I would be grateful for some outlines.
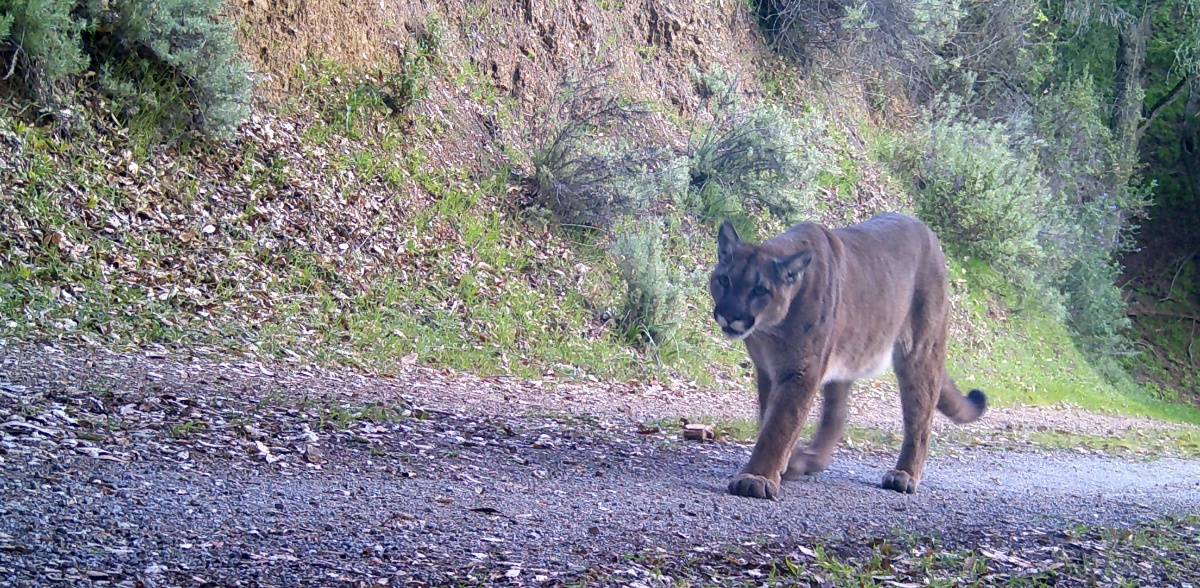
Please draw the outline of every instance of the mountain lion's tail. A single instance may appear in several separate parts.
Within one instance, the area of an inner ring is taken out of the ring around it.
[[[987,401],[986,395],[978,389],[973,389],[964,397],[944,368],[942,372],[942,386],[937,406],[938,410],[957,423],[964,424],[973,422],[983,415],[986,409]]]

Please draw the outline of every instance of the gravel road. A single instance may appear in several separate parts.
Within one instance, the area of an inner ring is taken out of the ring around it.
[[[725,493],[726,482],[750,454],[746,444],[684,442],[674,433],[642,433],[636,420],[617,414],[559,414],[556,407],[499,410],[475,405],[417,401],[437,397],[427,380],[417,381],[163,356],[52,348],[10,343],[0,349],[0,586],[367,586],[501,583],[535,585],[567,583],[603,567],[615,581],[653,585],[656,576],[623,557],[640,553],[704,553],[750,544],[775,546],[782,554],[830,539],[857,541],[903,531],[972,547],[1000,544],[1013,535],[1040,533],[1077,522],[1122,526],[1166,515],[1200,513],[1200,462],[1174,459],[1131,461],[1076,453],[995,451],[964,446],[932,456],[919,494],[907,497],[877,487],[895,455],[840,450],[828,472],[787,485],[779,502],[737,498]],[[635,392],[606,390],[631,402],[641,397]]]

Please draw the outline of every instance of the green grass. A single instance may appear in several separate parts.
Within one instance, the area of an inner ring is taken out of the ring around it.
[[[964,299],[972,324],[979,331],[963,341],[952,340],[949,352],[951,373],[961,388],[977,387],[985,391],[996,406],[1035,406],[1068,405],[1095,412],[1144,416],[1168,421],[1200,424],[1200,408],[1164,401],[1130,379],[1107,377],[1094,367],[1079,350],[1066,327],[1053,317],[1036,311],[1008,312],[996,294],[998,275],[975,263],[964,265],[951,261],[951,279],[969,289]],[[988,317],[988,307],[1008,314],[1003,321]]]
[[[1164,430],[1130,431],[1118,436],[1085,435],[1054,431],[1039,431],[1028,434],[1028,440],[1040,446],[1062,449],[1071,449],[1083,447],[1115,455],[1135,457],[1160,457],[1164,455],[1172,455],[1185,458],[1200,458],[1200,430],[1190,429],[1180,430]]]
[[[168,433],[173,437],[180,438],[187,438],[192,436],[195,432],[204,430],[208,428],[208,423],[201,421],[186,421],[173,426]]]
[[[1200,430],[1189,428],[1153,430],[1129,430],[1109,435],[1092,435],[1053,430],[1017,430],[993,431],[984,435],[953,428],[937,433],[931,440],[931,455],[954,454],[965,448],[979,448],[1002,451],[1039,449],[1070,450],[1083,448],[1116,456],[1153,459],[1168,456],[1187,458],[1200,457]],[[884,429],[847,425],[838,447],[871,453],[898,453],[903,435],[903,426],[898,418],[894,426]],[[718,440],[752,444],[758,436],[758,423],[752,419],[727,419],[687,416],[688,422],[709,425]],[[657,430],[672,439],[680,438],[682,427],[679,417],[662,417],[641,423],[644,430]],[[808,419],[800,437],[805,442],[814,435],[819,419]]]
[[[840,447],[869,452],[898,452],[902,436],[902,424],[898,421],[894,430],[884,430],[846,425]],[[758,422],[752,419],[723,419],[706,416],[684,417],[688,422],[709,425],[717,439],[741,443],[754,443],[758,434]],[[682,424],[678,417],[652,419],[641,424],[645,430],[657,429],[666,435],[674,437],[681,434]],[[808,419],[801,433],[801,440],[810,439],[816,430],[819,419]]]
[[[301,402],[301,406],[312,419],[313,428],[318,431],[331,430],[344,430],[359,422],[368,422],[379,424],[397,422],[413,416],[411,410],[404,407],[375,403],[367,403],[363,405],[354,407],[328,402],[314,407]]]

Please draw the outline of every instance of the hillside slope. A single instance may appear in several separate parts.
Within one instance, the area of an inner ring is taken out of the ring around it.
[[[743,390],[748,383],[745,351],[718,336],[709,324],[703,278],[713,258],[712,224],[725,202],[707,202],[709,213],[699,214],[688,199],[660,194],[633,216],[657,216],[671,284],[683,302],[669,318],[679,329],[666,345],[639,335],[622,322],[627,286],[609,245],[621,227],[591,232],[564,226],[538,204],[532,159],[566,121],[555,118],[580,77],[616,97],[618,104],[638,103],[643,113],[625,128],[668,153],[688,152],[724,116],[717,81],[731,89],[738,121],[766,111],[802,134],[800,169],[812,168],[799,187],[812,200],[803,217],[841,226],[887,210],[911,210],[911,198],[873,155],[877,142],[907,131],[878,127],[849,89],[836,94],[812,91],[798,69],[768,50],[744,3],[598,2],[561,7],[550,2],[292,3],[239,2],[229,8],[258,81],[254,113],[228,145],[172,145],[114,123],[116,104],[85,94],[97,140],[69,140],[27,118],[13,97],[0,114],[0,224],[8,228],[0,237],[0,331],[8,335],[122,347],[193,346],[287,362],[339,362],[386,374],[415,363],[487,374],[547,375],[584,380],[652,380],[680,389]],[[1198,412],[1174,409],[1138,393],[1118,392],[1082,359],[1060,322],[1010,316],[1002,297],[975,283],[967,263],[954,260],[954,373],[986,385],[1000,405],[1061,403],[1195,421]],[[761,203],[738,210],[761,236],[786,226]]]

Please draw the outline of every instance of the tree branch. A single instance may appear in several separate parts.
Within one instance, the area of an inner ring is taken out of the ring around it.
[[[1177,84],[1165,95],[1154,104],[1143,118],[1143,122],[1137,129],[1136,137],[1140,140],[1151,124],[1161,113],[1164,109],[1172,104],[1195,76],[1195,74],[1188,74],[1179,80]]]
[[[1155,2],[1146,5],[1144,9],[1143,15],[1143,19],[1147,19],[1153,16],[1162,6],[1166,0],[1156,0]]]

